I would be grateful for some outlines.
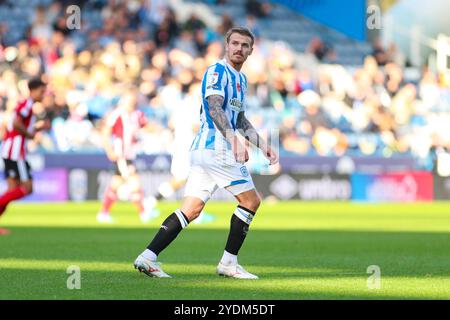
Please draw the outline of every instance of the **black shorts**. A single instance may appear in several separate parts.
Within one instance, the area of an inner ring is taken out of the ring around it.
[[[134,173],[135,171],[135,166],[133,161],[131,160],[126,160],[121,163],[121,161],[116,161],[114,164],[114,171],[115,175],[118,175],[124,177],[128,177],[130,173]]]
[[[4,173],[5,179],[11,178],[16,180],[25,181],[32,180],[31,169],[29,163],[25,160],[18,160],[16,161],[8,159],[3,159],[4,163]]]

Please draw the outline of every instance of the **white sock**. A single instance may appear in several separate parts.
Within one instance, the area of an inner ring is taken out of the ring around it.
[[[150,260],[155,261],[157,260],[157,255],[152,251],[148,249],[147,249],[143,251],[141,255],[145,258]]]
[[[224,250],[224,253],[221,259],[221,263],[228,266],[232,265],[236,265],[238,263],[237,256],[227,252],[227,251]]]

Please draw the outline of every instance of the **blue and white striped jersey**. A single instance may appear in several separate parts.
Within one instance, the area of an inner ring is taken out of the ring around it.
[[[200,114],[201,127],[191,146],[191,150],[204,149],[210,149],[219,150],[224,148],[230,149],[230,145],[216,128],[210,114],[207,98],[212,95],[219,95],[224,97],[224,103],[222,107],[228,119],[232,129],[236,131],[236,125],[238,114],[245,110],[245,95],[247,88],[247,80],[244,74],[235,70],[224,58],[208,68],[203,78],[201,87],[202,95],[202,102]]]

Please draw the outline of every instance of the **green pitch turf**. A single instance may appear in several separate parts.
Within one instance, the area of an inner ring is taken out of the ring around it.
[[[369,205],[365,204],[284,202],[276,204],[265,203],[257,214],[238,260],[251,272],[258,274],[261,279],[256,281],[242,281],[215,276],[215,267],[221,256],[226,241],[230,216],[236,206],[231,203],[209,203],[206,210],[216,215],[216,220],[211,224],[190,225],[160,257],[166,272],[172,275],[173,279],[153,279],[134,271],[132,264],[135,258],[146,246],[166,216],[177,208],[177,203],[160,204],[162,215],[147,225],[141,224],[133,206],[125,203],[117,204],[112,212],[118,223],[111,226],[98,225],[94,219],[99,203],[31,204],[12,204],[0,221],[0,226],[11,229],[12,235],[0,236],[0,299],[450,299],[450,203],[398,205]],[[81,271],[81,290],[67,290],[68,266],[78,266]],[[371,289],[367,286],[369,275],[366,269],[372,265],[379,266],[381,273],[381,289]]]

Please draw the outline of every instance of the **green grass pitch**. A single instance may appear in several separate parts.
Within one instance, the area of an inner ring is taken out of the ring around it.
[[[166,272],[172,275],[173,279],[154,279],[139,273],[132,266],[134,259],[147,245],[166,216],[178,207],[176,202],[160,204],[161,216],[146,225],[141,224],[133,206],[126,203],[119,203],[112,210],[118,224],[106,226],[96,224],[95,217],[99,202],[44,204],[12,204],[0,221],[0,226],[11,229],[12,235],[0,236],[0,299],[450,299],[450,203],[418,204],[370,204],[286,202],[274,204],[264,203],[257,214],[240,255],[239,262],[250,271],[260,275],[260,281],[242,281],[220,277],[215,274],[215,267],[222,254],[227,236],[230,216],[236,206],[232,203],[208,203],[207,211],[216,214],[216,220],[210,224],[191,224],[160,257]],[[73,265],[79,266],[81,271],[81,290],[67,290],[67,268]],[[375,264],[381,269],[381,289],[369,289],[367,267]]]

